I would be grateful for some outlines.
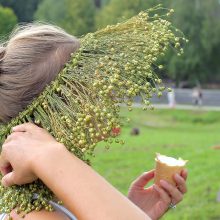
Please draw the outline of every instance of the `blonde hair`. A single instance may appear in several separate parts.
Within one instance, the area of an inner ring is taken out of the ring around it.
[[[22,111],[33,99],[41,93],[48,83],[55,79],[56,75],[60,72],[64,65],[70,58],[71,53],[75,52],[79,47],[79,40],[68,34],[63,30],[57,27],[51,25],[35,23],[36,24],[30,24],[18,27],[11,35],[8,41],[0,46],[0,102],[1,106],[0,111],[0,121],[5,123]]]

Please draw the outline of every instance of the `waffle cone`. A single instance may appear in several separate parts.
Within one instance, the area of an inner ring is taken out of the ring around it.
[[[164,180],[171,184],[175,186],[176,184],[173,178],[174,174],[178,173],[179,175],[181,172],[181,171],[185,166],[185,164],[181,166],[177,165],[178,166],[169,165],[165,163],[160,161],[157,156],[156,160],[155,158],[156,163],[155,172],[154,182],[155,184],[160,185],[160,180]],[[186,164],[186,161],[185,162]]]

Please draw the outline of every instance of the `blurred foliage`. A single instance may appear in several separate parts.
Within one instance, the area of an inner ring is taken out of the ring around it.
[[[96,20],[96,26],[99,28],[105,27],[106,25],[113,24],[117,23],[138,13],[140,11],[144,9],[142,8],[147,8],[148,3],[144,0],[112,0],[107,4],[97,13]]]
[[[202,83],[213,82],[220,82],[220,61],[219,63],[220,52],[220,0],[214,0],[207,1],[201,0],[178,0],[174,1],[170,0],[63,0],[59,1],[53,0],[0,0],[0,4],[7,6],[12,8],[17,16],[19,21],[32,21],[34,10],[36,19],[52,23],[62,27],[70,33],[79,36],[95,30],[95,28],[100,28],[110,24],[114,24],[130,17],[138,13],[139,11],[144,10],[161,3],[167,8],[174,8],[175,12],[171,20],[174,25],[181,30],[189,40],[189,44],[184,46],[185,50],[184,56],[178,57],[171,49],[166,58],[160,61],[167,68],[162,71],[162,78],[167,78],[171,79],[178,84],[183,81],[190,85],[194,85],[198,82]],[[2,29],[2,33],[8,32]],[[1,18],[1,22],[5,22]]]
[[[100,28],[104,27],[110,24],[114,24],[118,22],[120,22],[133,16],[137,14],[141,11],[157,5],[162,2],[160,1],[162,0],[102,0],[102,5],[103,5],[102,9],[97,12],[96,19],[96,25],[99,29]],[[166,5],[167,0],[163,0],[163,5]]]
[[[100,0],[94,0],[94,3],[97,8],[100,8],[102,4],[102,1]]]
[[[101,5],[103,6],[107,4],[107,2],[108,4],[110,0],[101,0]]]
[[[0,37],[4,37],[9,34],[14,27],[17,23],[17,18],[12,9],[0,6]]]
[[[218,0],[207,1],[197,0],[192,1],[190,0],[179,0],[177,1],[172,1],[170,7],[175,8],[175,13],[172,21],[174,25],[181,29],[189,40],[189,44],[185,48],[185,52],[182,57],[178,57],[174,54],[167,56],[166,64],[168,62],[167,69],[170,77],[174,79],[178,85],[179,81],[197,82],[195,81],[206,82],[214,82],[218,80],[220,81],[220,65],[219,61],[220,49],[220,40],[219,36],[220,32],[220,5]]]
[[[220,4],[219,0],[203,1],[205,0],[178,0],[176,1],[168,0],[110,0],[108,4],[104,5],[102,9],[97,12],[96,19],[96,24],[98,28],[100,28],[109,24],[114,24],[123,20],[139,12],[139,11],[147,9],[157,4],[162,3],[165,7],[174,8],[175,12],[173,18],[171,19],[173,24],[182,31],[189,40],[189,44],[185,48],[185,52],[183,56],[179,57],[171,50],[169,54],[160,62],[163,62],[167,68],[164,72],[165,73],[164,77],[169,77],[175,81],[177,85],[182,81],[188,81],[190,85],[194,85],[198,82],[204,83],[205,82],[213,82],[220,81],[220,64],[219,60],[220,50],[220,40],[219,36],[220,32]]]
[[[35,11],[36,10],[38,5],[41,1],[41,0],[5,0],[0,0],[0,4],[5,7],[9,7],[12,8],[15,13],[17,17],[19,22],[29,22],[33,20],[33,15]]]
[[[38,20],[44,21],[56,24],[56,25],[60,26],[70,33],[76,35],[74,36],[79,36],[94,30],[95,5],[93,0],[65,0],[61,1],[51,0],[43,0],[38,9],[34,17]]]

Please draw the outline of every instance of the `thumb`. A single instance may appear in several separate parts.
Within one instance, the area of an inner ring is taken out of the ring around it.
[[[2,185],[6,187],[11,187],[9,186],[15,185],[15,175],[14,171],[13,171],[9,173],[4,176],[3,177],[1,181]]]
[[[151,180],[153,179],[154,175],[154,170],[150,170],[152,171],[146,172],[144,173],[140,176],[132,183],[132,187],[135,187],[144,188],[147,183]]]

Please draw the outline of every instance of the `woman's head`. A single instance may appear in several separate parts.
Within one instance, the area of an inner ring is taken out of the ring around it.
[[[0,102],[1,106],[0,111],[0,122],[6,122],[17,115],[21,111],[37,96],[41,93],[46,86],[48,84],[53,80],[63,67],[65,63],[69,60],[70,54],[76,51],[79,47],[79,41],[74,37],[68,34],[60,28],[49,25],[39,24],[31,24],[29,25],[21,26],[14,31],[7,42],[0,45]]]

